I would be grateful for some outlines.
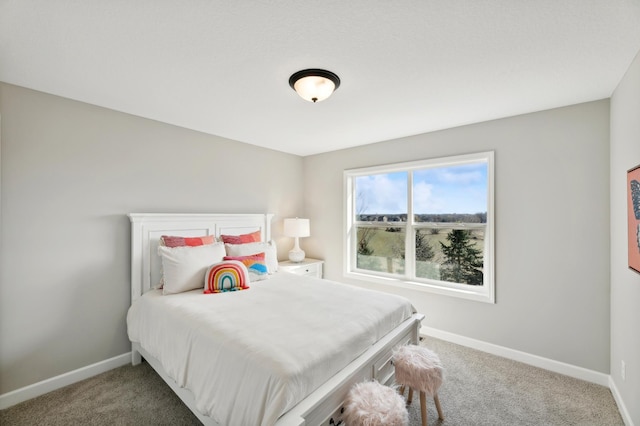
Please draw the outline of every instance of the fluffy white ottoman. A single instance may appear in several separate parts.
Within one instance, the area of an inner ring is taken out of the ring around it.
[[[408,426],[408,413],[403,398],[393,389],[374,381],[359,383],[353,386],[349,392],[344,407],[344,420],[346,426]]]
[[[398,348],[393,355],[393,360],[395,368],[395,382],[401,385],[401,395],[405,387],[409,387],[409,392],[407,403],[410,404],[412,398],[413,390],[418,390],[420,394],[422,425],[427,426],[427,416],[426,401],[425,394],[434,398],[435,405],[440,419],[444,419],[437,392],[443,381],[443,367],[437,354],[427,348],[415,345],[408,345]]]

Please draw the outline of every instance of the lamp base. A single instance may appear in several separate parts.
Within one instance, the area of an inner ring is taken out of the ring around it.
[[[293,249],[289,251],[289,260],[292,262],[297,263],[302,262],[305,258],[305,253],[303,250],[299,249],[297,250]]]

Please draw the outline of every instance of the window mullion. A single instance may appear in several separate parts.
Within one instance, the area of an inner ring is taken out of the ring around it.
[[[415,279],[415,232],[414,222],[413,203],[413,171],[409,171],[407,174],[408,178],[407,187],[407,219],[405,237],[405,275],[411,280]]]

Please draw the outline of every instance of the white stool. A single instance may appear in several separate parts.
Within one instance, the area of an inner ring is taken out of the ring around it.
[[[427,420],[426,395],[433,397],[440,420],[444,419],[437,392],[443,381],[443,367],[437,354],[427,348],[415,345],[407,345],[399,348],[394,352],[393,359],[395,370],[395,382],[401,385],[400,392],[403,395],[405,387],[409,387],[409,392],[406,404],[410,404],[413,396],[413,390],[419,391],[420,395],[422,426],[427,426]]]
[[[346,426],[408,426],[408,414],[404,400],[394,389],[383,385],[375,381],[358,383],[352,387],[347,396],[344,406],[344,420]]]

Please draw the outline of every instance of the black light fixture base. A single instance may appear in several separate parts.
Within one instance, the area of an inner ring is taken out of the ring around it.
[[[307,70],[302,70],[295,73],[290,77],[289,82],[290,87],[295,90],[294,86],[297,81],[302,78],[312,76],[317,76],[326,78],[330,80],[334,83],[336,90],[340,85],[340,78],[333,72],[321,69],[305,69]]]

